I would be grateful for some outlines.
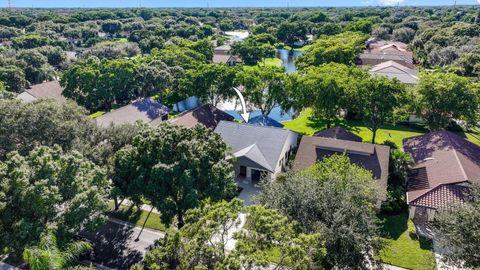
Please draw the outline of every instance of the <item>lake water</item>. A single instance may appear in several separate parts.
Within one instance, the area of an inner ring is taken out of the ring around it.
[[[271,112],[268,116],[273,119],[279,122],[287,121],[292,120],[295,115],[294,111],[292,110],[287,111],[286,113],[282,113],[282,110],[280,106],[276,106],[278,107],[273,108]],[[241,116],[239,111],[233,110],[225,110],[225,112],[226,112],[236,118],[234,119],[236,120],[244,120]],[[252,111],[250,114],[250,118],[252,118],[261,115],[261,111]]]
[[[226,31],[225,34],[229,36],[230,36],[230,41],[233,42],[237,42],[244,41],[242,40],[249,36],[249,32],[247,31]]]
[[[282,65],[285,69],[287,73],[292,73],[296,71],[297,69],[295,65],[295,60],[304,52],[300,50],[295,50],[291,51],[286,49],[279,49],[278,51],[277,49],[276,57],[282,60]]]

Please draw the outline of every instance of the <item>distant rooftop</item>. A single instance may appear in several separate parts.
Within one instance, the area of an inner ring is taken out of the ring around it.
[[[58,102],[62,103],[66,101],[66,98],[62,95],[63,89],[58,81],[49,81],[51,82],[46,82],[30,86],[30,87],[16,97],[26,102],[30,102],[38,99],[45,98],[49,98],[53,99]]]
[[[165,106],[158,102],[150,98],[146,98],[135,101],[130,104],[103,115],[95,118],[95,122],[102,127],[107,127],[112,124],[119,125],[129,123],[134,123],[137,121],[143,121],[153,126],[157,125],[168,117],[169,109]]]

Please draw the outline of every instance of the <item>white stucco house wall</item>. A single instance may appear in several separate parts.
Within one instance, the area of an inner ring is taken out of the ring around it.
[[[218,125],[215,130],[231,148],[231,156],[228,158],[235,158],[234,168],[236,177],[247,181],[258,182],[261,178],[273,179],[285,170],[289,158],[292,152],[297,146],[298,133],[282,128],[253,125],[226,121],[221,121]]]

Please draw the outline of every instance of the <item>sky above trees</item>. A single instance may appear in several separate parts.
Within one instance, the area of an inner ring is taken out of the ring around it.
[[[17,7],[136,7],[140,6],[145,7],[237,7],[289,7],[300,6],[381,6],[385,5],[389,6],[398,4],[403,5],[425,6],[432,5],[453,5],[456,0],[339,0],[247,0],[240,1],[234,0],[106,0],[102,1],[90,0],[65,0],[61,1],[57,0],[11,0],[12,6]],[[457,0],[457,5],[469,5],[480,4],[480,0]],[[8,0],[2,0],[0,7],[6,7]]]

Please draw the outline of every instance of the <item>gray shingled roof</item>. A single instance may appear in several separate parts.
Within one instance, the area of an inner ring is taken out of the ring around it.
[[[231,148],[233,153],[237,156],[243,153],[244,156],[261,165],[263,158],[267,162],[270,168],[264,168],[270,170],[276,168],[278,162],[281,157],[282,150],[287,141],[289,135],[293,133],[292,131],[286,129],[251,125],[232,122],[221,121],[215,130]],[[259,150],[258,152],[255,148]]]
[[[168,114],[169,110],[168,108],[160,103],[155,101],[150,98],[146,98],[135,101],[131,104],[122,107],[118,109],[95,118],[95,122],[102,127],[107,127],[111,124],[119,125],[124,124],[130,123],[134,123],[137,121],[143,121],[149,123],[153,126],[157,125],[162,121],[162,117]]]
[[[398,63],[393,61],[389,61],[376,65],[369,70],[370,74],[378,76],[385,76],[389,78],[396,78],[401,82],[407,84],[417,84],[419,79],[417,71],[409,68]]]
[[[17,97],[23,101],[30,102],[37,99],[46,98],[54,99],[56,102],[62,103],[66,101],[66,98],[62,95],[63,89],[58,81],[49,81],[51,82],[46,82],[34,85],[31,86]]]

